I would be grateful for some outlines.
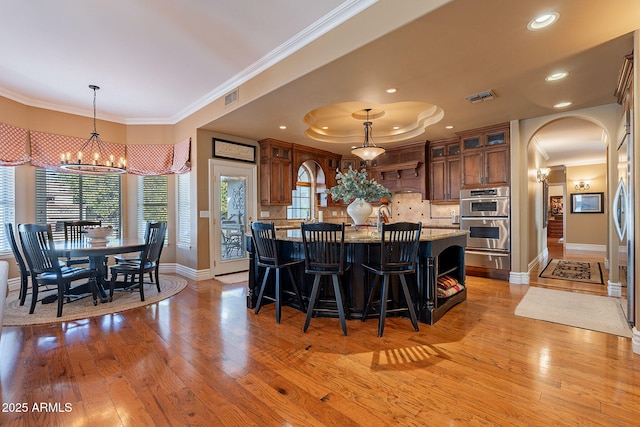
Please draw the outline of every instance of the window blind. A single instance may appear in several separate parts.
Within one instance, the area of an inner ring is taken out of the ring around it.
[[[138,176],[138,213],[137,232],[140,239],[144,238],[147,222],[168,221],[168,180],[166,175],[160,176]]]
[[[191,206],[190,199],[190,178],[191,172],[181,174],[177,175],[177,201],[178,205],[177,210],[177,224],[178,222],[177,245],[190,246],[191,242],[190,223],[190,210]]]
[[[41,224],[51,224],[55,238],[64,238],[64,229],[63,222],[70,220],[96,220],[101,221],[103,226],[112,226],[114,230],[112,236],[121,236],[121,175],[93,175],[65,173],[36,168],[36,223]]]
[[[15,217],[15,167],[0,167],[0,224],[9,223],[14,223]],[[6,253],[11,252],[7,237],[5,234],[4,227],[0,227],[0,253]]]

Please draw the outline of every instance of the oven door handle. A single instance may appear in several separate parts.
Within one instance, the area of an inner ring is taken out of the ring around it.
[[[506,257],[510,256],[509,252],[499,252],[481,251],[469,250],[465,250],[465,253],[479,255],[484,255],[500,257]]]

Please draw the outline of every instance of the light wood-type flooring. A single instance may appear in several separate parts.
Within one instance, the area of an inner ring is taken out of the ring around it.
[[[382,338],[377,338],[377,321],[348,321],[349,336],[343,336],[337,319],[314,318],[307,333],[302,333],[304,314],[285,306],[281,325],[275,324],[273,304],[264,307],[258,315],[246,309],[246,293],[243,285],[224,285],[214,280],[191,282],[183,292],[159,304],[93,319],[48,326],[4,328],[0,346],[0,391],[2,403],[1,426],[179,426],[183,425],[276,426],[387,426],[391,425],[446,426],[640,426],[640,356],[632,352],[631,339],[515,316],[513,311],[529,287],[491,279],[468,277],[468,298],[432,326],[420,324],[420,332],[414,332],[408,319],[389,318]],[[543,281],[532,270],[530,286],[543,286],[606,295],[606,286]],[[598,254],[561,254],[566,258],[601,260]],[[555,248],[550,257],[559,257]]]

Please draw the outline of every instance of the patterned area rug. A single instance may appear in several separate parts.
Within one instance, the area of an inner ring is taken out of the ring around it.
[[[556,259],[551,259],[545,268],[540,274],[539,277],[545,278],[567,280],[576,281],[604,285],[600,263],[595,262],[575,261]]]
[[[187,287],[187,281],[181,277],[164,275],[160,275],[159,283],[162,291],[158,294],[155,283],[145,283],[145,302],[140,301],[140,294],[136,291],[115,291],[112,302],[100,303],[95,307],[91,297],[81,299],[65,304],[63,308],[62,317],[57,318],[57,303],[46,304],[38,303],[33,314],[29,314],[29,306],[32,298],[29,293],[24,306],[19,306],[18,294],[17,290],[9,293],[5,304],[3,320],[3,326],[22,326],[44,324],[50,324],[71,321],[115,313],[135,308],[153,304],[177,294]],[[39,298],[48,295],[40,289]]]

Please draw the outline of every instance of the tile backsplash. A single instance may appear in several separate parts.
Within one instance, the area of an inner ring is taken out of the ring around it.
[[[420,221],[425,225],[440,226],[452,224],[452,216],[451,212],[455,210],[455,215],[459,215],[459,204],[439,204],[433,205],[427,200],[423,200],[420,193],[398,193],[393,196],[390,206],[392,214],[392,221],[397,222],[401,221],[414,222]],[[278,225],[291,224],[298,225],[301,220],[286,220],[286,207],[282,206],[259,206],[259,221],[272,221]],[[339,222],[352,223],[346,212],[346,206],[341,207],[320,207],[319,210],[322,211],[323,220],[327,222]],[[372,223],[377,221],[377,212],[378,206],[374,206],[374,210],[370,219]],[[264,213],[268,213],[268,216],[263,216]]]

